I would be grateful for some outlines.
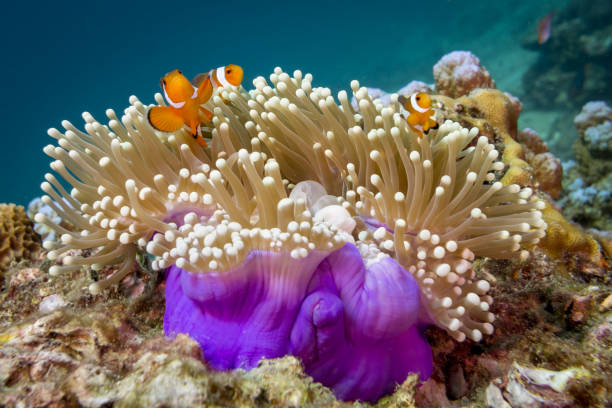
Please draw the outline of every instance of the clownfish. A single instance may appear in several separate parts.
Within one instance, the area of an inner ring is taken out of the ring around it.
[[[397,99],[409,113],[407,121],[412,130],[417,132],[420,138],[431,129],[435,129],[438,128],[438,124],[433,117],[435,113],[431,105],[431,98],[427,93],[419,92],[411,95],[408,99],[401,95]]]
[[[149,122],[155,129],[166,132],[172,132],[181,128],[185,125],[189,127],[192,135],[200,145],[206,146],[206,142],[202,136],[201,123],[208,122],[212,119],[213,113],[201,106],[211,98],[213,91],[213,87],[210,79],[204,78],[196,87],[177,69],[165,75],[161,80],[161,86],[164,97],[169,106],[156,106],[151,108],[148,112],[148,118]]]
[[[220,86],[225,87],[233,86],[236,87],[241,84],[243,77],[243,70],[239,65],[229,64],[229,65],[220,67],[213,69],[207,73],[200,74],[195,77],[193,81],[196,87],[199,83],[207,78],[211,81],[215,89]]]

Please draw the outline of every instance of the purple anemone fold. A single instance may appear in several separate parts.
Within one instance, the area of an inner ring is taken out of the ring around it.
[[[346,400],[361,400],[372,401],[390,392],[411,373],[419,373],[422,380],[428,378],[432,371],[432,353],[419,327],[420,294],[418,285],[411,274],[388,256],[380,256],[364,261],[359,250],[352,244],[348,243],[330,254],[314,251],[305,258],[295,259],[282,252],[252,251],[242,263],[230,270],[217,273],[192,273],[174,266],[167,269],[165,327],[168,336],[186,332],[200,344],[206,361],[216,369],[252,368],[263,358],[273,358],[291,354],[301,359],[308,374],[333,390],[337,397]]]

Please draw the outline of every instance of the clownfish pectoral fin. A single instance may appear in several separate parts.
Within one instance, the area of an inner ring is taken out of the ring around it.
[[[424,133],[423,128],[420,124],[416,124],[414,125],[410,124],[410,128],[417,133],[417,134],[420,140],[421,139],[424,137]]]
[[[166,132],[172,132],[180,129],[184,125],[184,121],[182,117],[176,109],[166,106],[156,106],[149,109],[148,114],[148,120],[152,127],[158,130]]]

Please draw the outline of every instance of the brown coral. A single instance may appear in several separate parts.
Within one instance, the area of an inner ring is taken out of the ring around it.
[[[32,223],[27,216],[24,207],[13,204],[0,204],[0,272],[6,269],[13,260],[18,261],[22,259],[29,259],[36,255],[40,249],[40,236],[34,232]]]
[[[547,193],[555,200],[560,196],[562,188],[563,169],[560,160],[548,151],[548,145],[539,136],[535,130],[527,128],[518,132],[517,139],[524,149],[524,155],[526,160],[534,169],[535,185],[538,189]]]
[[[530,128],[525,128],[518,133],[517,137],[517,141],[527,148],[534,154],[544,153],[549,151],[547,143],[538,135],[536,131]]]

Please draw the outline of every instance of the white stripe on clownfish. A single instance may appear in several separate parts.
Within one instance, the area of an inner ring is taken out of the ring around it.
[[[225,66],[221,66],[223,67],[218,67],[216,70],[216,75],[217,79],[221,85],[221,86],[226,87],[231,87],[231,85],[227,80],[225,74]]]
[[[426,108],[423,108],[419,106],[417,101],[416,98],[417,93],[414,93],[410,98],[411,105],[417,112],[424,113],[428,111],[430,109]]]
[[[198,95],[198,87],[197,89],[194,85],[193,89],[194,89],[193,95],[192,93],[191,99],[196,99]]]
[[[162,84],[162,87],[164,95],[165,98],[170,105],[175,108],[178,109],[182,108],[185,104],[185,101],[181,102],[176,102],[172,101],[172,100],[167,93],[165,86],[165,84]]]

